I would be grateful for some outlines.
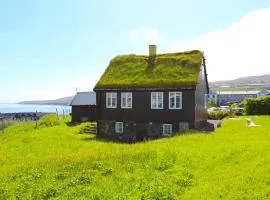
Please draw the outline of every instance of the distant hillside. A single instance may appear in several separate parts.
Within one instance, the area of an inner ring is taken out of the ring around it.
[[[256,76],[252,76],[240,78],[233,80],[221,81],[211,82],[209,83],[210,89],[214,91],[219,90],[255,90],[270,89],[270,74],[266,75]]]
[[[74,96],[67,96],[69,97],[65,97],[53,100],[40,100],[26,101],[18,102],[18,104],[31,104],[46,105],[69,105],[73,97]]]

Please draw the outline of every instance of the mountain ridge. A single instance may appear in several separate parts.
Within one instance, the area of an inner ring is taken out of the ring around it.
[[[224,80],[212,82],[209,82],[210,89],[214,91],[218,91],[230,89],[228,90],[255,90],[270,89],[270,74],[266,74],[266,75],[255,76],[241,77],[236,79],[230,80]],[[19,104],[27,104],[48,105],[70,105],[71,102],[74,96],[73,94],[73,96],[69,96],[56,99],[52,100],[39,100],[23,101],[16,103]]]
[[[267,75],[253,76],[243,77],[231,80],[224,80],[212,82],[209,82],[209,85],[211,89],[216,90],[224,90],[224,88],[227,88],[231,90],[237,90],[235,89],[244,90],[255,90],[270,89],[270,74],[265,74]]]
[[[45,105],[70,105],[70,103],[72,100],[74,96],[66,96],[68,97],[64,97],[52,100],[37,100],[23,101],[16,103],[19,104],[28,104]]]

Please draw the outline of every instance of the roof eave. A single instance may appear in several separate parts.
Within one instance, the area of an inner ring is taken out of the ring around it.
[[[191,84],[187,85],[164,85],[142,86],[108,86],[96,87],[95,86],[94,91],[109,91],[107,90],[116,91],[129,91],[133,90],[138,91],[147,91],[164,90],[195,90],[196,86],[196,84]]]

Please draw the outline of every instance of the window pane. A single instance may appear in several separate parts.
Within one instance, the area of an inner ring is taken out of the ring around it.
[[[180,96],[176,96],[176,108],[181,108],[181,97]]]
[[[126,98],[123,98],[123,96],[121,101],[122,103],[122,107],[126,107]]]
[[[111,105],[111,98],[107,97],[107,106],[110,107]]]
[[[132,100],[133,99],[129,98],[127,100],[127,107],[130,108],[132,107],[132,102],[131,104]]]
[[[126,93],[121,93],[121,107],[126,107]]]
[[[157,107],[156,102],[156,93],[154,92],[152,93],[151,94],[151,106],[152,108],[156,108]]]
[[[170,108],[174,108],[175,104],[175,98],[174,97],[170,97]]]
[[[112,98],[111,101],[112,101],[111,104],[112,107],[116,107],[116,98]]]
[[[152,108],[156,108],[157,107],[156,102],[156,100],[154,99],[152,99]]]
[[[173,96],[174,98],[176,93],[175,92],[171,92],[170,91],[169,96],[173,98]]]
[[[123,123],[121,122],[116,122],[115,125],[115,132],[118,133],[123,133]]]
[[[171,135],[172,133],[172,125],[170,124],[164,124],[163,127],[163,134],[166,135]]]
[[[162,92],[158,92],[158,108],[162,108],[163,106],[163,93]]]

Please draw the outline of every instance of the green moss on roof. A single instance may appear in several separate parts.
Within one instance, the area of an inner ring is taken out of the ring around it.
[[[192,51],[176,53],[159,54],[155,57],[155,61],[153,67],[149,66],[148,61],[149,56],[135,55],[124,55],[118,56],[112,59],[108,67],[105,71],[96,85],[96,88],[119,87],[133,87],[163,85],[192,85],[197,83],[198,76],[203,55],[202,51],[194,50]]]

